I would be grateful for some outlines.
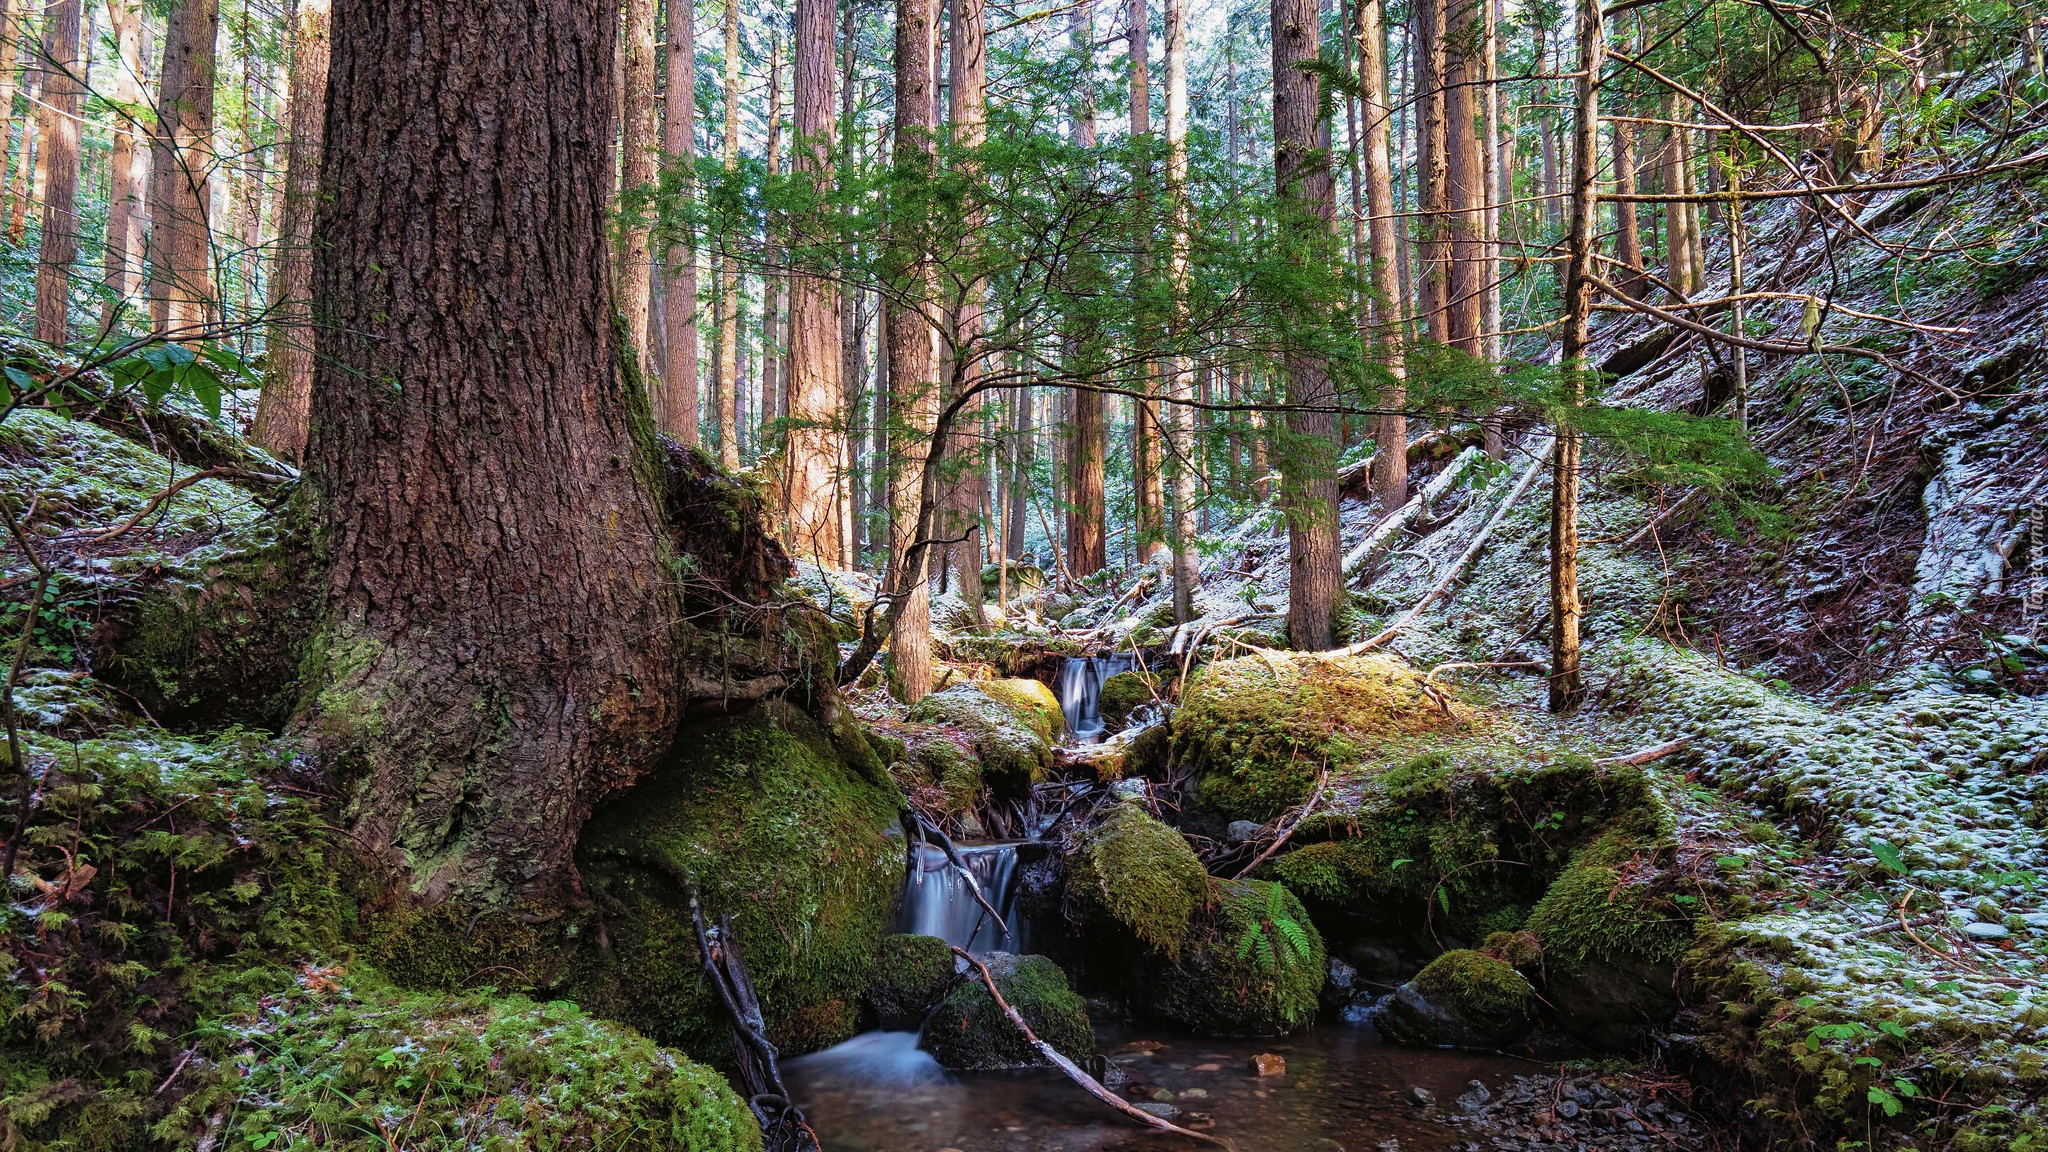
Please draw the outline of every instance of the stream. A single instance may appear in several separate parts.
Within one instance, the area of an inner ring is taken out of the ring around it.
[[[1228,1138],[1243,1152],[1362,1152],[1372,1149],[1447,1150],[1461,1147],[1467,1136],[1408,1101],[1411,1088],[1427,1089],[1446,1109],[1476,1079],[1493,1091],[1541,1066],[1492,1055],[1383,1046],[1368,1028],[1329,1022],[1282,1039],[1215,1039],[1126,1024],[1097,1027],[1100,1045],[1128,1079],[1117,1089],[1132,1100],[1171,1102],[1185,1113],[1181,1120]],[[1182,1138],[1148,1132],[1094,1100],[1053,1068],[955,1074],[917,1047],[917,1033],[874,1031],[783,1065],[788,1085],[828,1152],[1066,1152],[1191,1146]],[[1010,928],[1007,941],[985,919],[962,879],[937,848],[922,848],[905,890],[901,930],[938,936],[972,951],[1029,951],[1031,924],[1016,911],[1015,888],[1020,844],[1013,842],[959,845],[964,861]],[[1060,697],[1075,743],[1100,741],[1104,729],[1094,696],[1102,680],[1129,667],[1127,658],[1070,659],[1059,677]],[[1268,1052],[1286,1060],[1285,1073],[1261,1077],[1250,1072],[1251,1056]]]

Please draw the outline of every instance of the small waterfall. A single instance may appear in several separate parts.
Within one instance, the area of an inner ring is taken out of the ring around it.
[[[1059,671],[1057,693],[1072,741],[1077,744],[1093,744],[1102,741],[1105,725],[1099,710],[1099,692],[1102,683],[1114,675],[1131,670],[1134,666],[1133,656],[1124,654],[1093,657],[1070,657],[1065,660]]]
[[[919,845],[916,865],[906,889],[903,910],[903,932],[935,936],[973,952],[996,951],[1025,952],[1025,924],[1016,907],[1015,882],[1018,864],[1018,844],[1014,843],[957,846],[964,862],[988,900],[1002,915],[1009,931],[1006,938],[988,918],[942,850],[932,845]]]

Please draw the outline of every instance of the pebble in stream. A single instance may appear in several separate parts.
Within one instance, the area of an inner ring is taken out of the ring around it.
[[[1690,1152],[1706,1147],[1698,1125],[1675,1099],[1625,1078],[1610,1080],[1588,1075],[1542,1074],[1519,1076],[1495,1093],[1476,1080],[1456,1099],[1448,1120],[1469,1135],[1461,1148],[1466,1152]]]

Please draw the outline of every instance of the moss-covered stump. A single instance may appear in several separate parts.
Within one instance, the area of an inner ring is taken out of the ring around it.
[[[1383,1036],[1396,1042],[1426,1046],[1491,1047],[1511,1041],[1527,1030],[1536,1014],[1536,995],[1529,981],[1506,962],[1475,950],[1452,950],[1436,957],[1374,1014],[1374,1022]]]
[[[1210,877],[1183,836],[1147,814],[1136,802],[1123,802],[1084,838],[1071,865],[1066,894],[1070,909],[1094,929],[1132,937],[1143,946],[1177,960],[1194,914],[1210,899]]]
[[[1396,658],[1377,654],[1333,659],[1312,655],[1245,657],[1211,663],[1189,680],[1171,726],[1175,761],[1196,774],[1198,801],[1223,818],[1263,821],[1307,798],[1319,773],[1420,750],[1447,733],[1462,731],[1473,722],[1473,713],[1459,704],[1440,704],[1422,693],[1423,675]]]
[[[988,993],[977,974],[971,974],[933,1014],[920,1042],[942,1065],[955,1070],[986,1070],[1034,1066],[1045,1063]],[[1090,1058],[1097,1048],[1084,999],[1070,988],[1063,972],[1053,961],[1043,956],[991,953],[983,958],[1005,1000],[1022,1016],[1039,1038],[1078,1064]]]
[[[934,936],[899,934],[886,937],[881,942],[874,974],[867,991],[867,1001],[879,1027],[888,1030],[913,1030],[920,1026],[930,1011],[955,983],[957,959],[946,942]]]
[[[581,956],[568,990],[582,1003],[706,1061],[730,1061],[730,1038],[720,1010],[703,982],[682,885],[694,881],[707,917],[729,915],[767,1016],[770,1037],[787,1053],[810,1051],[848,1038],[857,1025],[859,999],[867,991],[882,938],[893,920],[901,880],[902,846],[894,791],[871,780],[813,718],[787,703],[771,701],[724,725],[679,737],[677,758],[592,820],[581,846],[586,877],[599,900],[606,940]]]
[[[1063,722],[1056,698],[1044,684],[1033,679],[966,682],[927,696],[909,710],[908,718],[915,722],[947,726],[960,732],[970,741],[986,783],[1010,790],[1020,790],[1041,778],[1053,766],[1052,744]]]
[[[1143,966],[1131,999],[1143,1015],[1176,1023],[1204,1035],[1261,1036],[1284,1034],[1313,1021],[1328,967],[1322,937],[1296,897],[1282,886],[1271,882],[1211,880],[1211,901],[1190,923],[1176,962],[1159,958]]]
[[[1154,673],[1132,671],[1117,674],[1102,682],[1098,690],[1098,708],[1107,732],[1120,731],[1126,726],[1133,711],[1157,698],[1160,690],[1160,678]]]
[[[757,1152],[760,1132],[748,1108],[720,1075],[617,1025],[593,1019],[570,1003],[538,1003],[519,996],[399,992],[370,978],[312,969],[291,987],[200,1028],[199,1050],[206,1058],[185,1074],[203,1082],[156,1129],[166,1139],[212,1132],[202,1143],[226,1152],[308,1147],[370,1152],[399,1145],[422,1152],[500,1147],[558,1152],[624,1148],[661,1152]]]

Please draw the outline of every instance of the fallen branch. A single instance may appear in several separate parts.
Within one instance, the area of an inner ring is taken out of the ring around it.
[[[60,538],[69,543],[100,543],[130,532],[172,497],[184,489],[207,479],[228,478],[283,484],[288,478],[250,472],[242,468],[221,466],[202,470],[174,481],[129,518],[113,528],[90,534],[66,534]]]
[[[1384,645],[1407,627],[1450,588],[1476,558],[1500,523],[1533,483],[1555,446],[1554,438],[1538,452],[1520,478],[1462,554],[1452,563],[1434,586],[1411,608],[1379,634],[1344,648],[1318,654],[1327,658],[1351,656],[1370,652]]]
[[[1593,763],[1604,766],[1639,765],[1656,761],[1686,746],[1690,742],[1691,736],[1682,736],[1673,740],[1619,756],[1597,759]]]
[[[1240,880],[1249,877],[1257,868],[1278,851],[1313,812],[1322,795],[1329,780],[1329,772],[1326,767],[1320,775],[1313,793],[1294,821],[1287,826],[1273,842],[1233,878]]]
[[[1022,1016],[1002,995],[992,975],[983,962],[955,945],[951,950],[976,970],[994,1001],[1031,1046],[1043,1057],[1090,1094],[1128,1116],[1154,1129],[1187,1137],[1234,1151],[1234,1147],[1228,1140],[1183,1128],[1163,1118],[1144,1111],[1117,1096],[1066,1057],[1036,1035]]]
[[[1428,509],[1443,500],[1462,475],[1486,455],[1479,448],[1467,447],[1412,499],[1374,526],[1362,542],[1343,558],[1341,569],[1347,580],[1358,578],[1368,566],[1385,554],[1402,532]]]
[[[747,1094],[747,1101],[762,1130],[767,1152],[818,1152],[823,1145],[791,1098],[780,1074],[777,1048],[765,1036],[765,1018],[739,953],[733,943],[730,918],[721,915],[715,936],[706,929],[697,891],[693,882],[687,889],[688,904],[704,972],[726,1010],[733,1033],[741,1083]]]

